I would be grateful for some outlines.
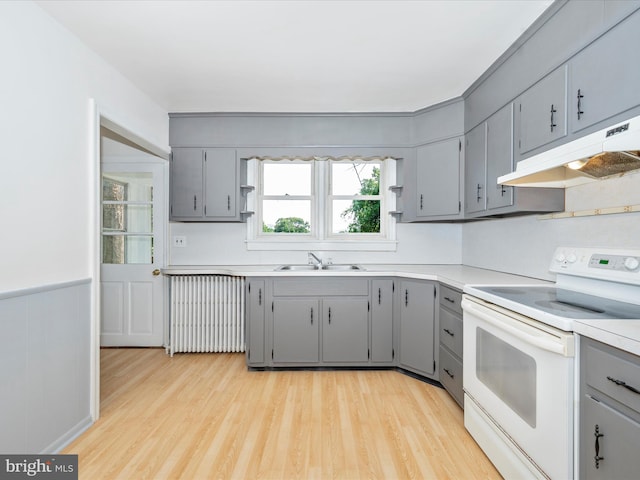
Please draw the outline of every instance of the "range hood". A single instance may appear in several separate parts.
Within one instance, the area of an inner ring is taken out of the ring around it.
[[[507,185],[534,187],[544,187],[561,188],[577,185],[595,180],[623,174],[640,168],[640,115],[627,121],[593,133],[524,160],[517,163],[515,172],[499,177],[497,183]]]

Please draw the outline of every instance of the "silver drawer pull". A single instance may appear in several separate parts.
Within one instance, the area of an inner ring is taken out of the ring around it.
[[[451,303],[455,303],[455,300],[448,297],[444,297],[445,300]]]
[[[454,375],[447,369],[445,368],[443,369],[451,379],[454,379]]]
[[[640,390],[637,389],[631,386],[626,384],[626,382],[614,378],[610,376],[607,376],[607,379],[612,382],[619,386],[621,386],[629,390],[634,393],[639,394],[640,394]]]
[[[454,337],[454,333],[451,331],[445,328],[446,329],[443,329],[444,332],[453,337]]]

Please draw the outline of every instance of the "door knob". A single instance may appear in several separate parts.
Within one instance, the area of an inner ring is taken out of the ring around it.
[[[160,269],[155,269],[154,271],[153,269],[153,273],[152,271],[153,276],[157,276],[160,275],[161,272]]]

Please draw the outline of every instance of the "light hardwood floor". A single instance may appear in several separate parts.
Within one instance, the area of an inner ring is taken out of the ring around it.
[[[310,479],[318,478],[373,479],[500,479],[500,475],[464,429],[462,411],[444,390],[394,371],[301,371],[247,372],[243,354],[179,354],[171,358],[161,349],[102,349],[101,354],[101,418],[62,453],[79,454],[79,478],[84,479]]]

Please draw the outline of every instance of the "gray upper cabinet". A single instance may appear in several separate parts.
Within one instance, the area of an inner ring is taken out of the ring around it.
[[[488,211],[513,205],[513,187],[509,186],[497,185],[497,178],[512,171],[514,166],[513,161],[513,104],[510,103],[490,117],[486,122],[487,126],[486,130],[487,178],[486,194]]]
[[[172,154],[170,172],[170,178],[171,186],[170,190],[171,198],[171,204],[170,215],[172,219],[197,220],[202,219],[204,209],[203,162],[204,158],[202,149],[184,148],[173,150]]]
[[[486,123],[484,122],[471,130],[465,137],[465,214],[472,214],[486,211]]]
[[[229,220],[240,218],[236,207],[239,185],[239,163],[236,159],[236,153],[234,149],[205,149],[204,153],[205,189],[206,196],[205,209],[205,218],[210,219]]]
[[[638,64],[638,49],[640,45],[640,11],[638,11],[569,60],[569,83],[570,121],[571,131],[574,133],[615,116],[640,104],[640,68]]]
[[[450,139],[421,146],[417,148],[416,157],[416,216],[418,220],[443,218],[450,219],[459,217],[461,213],[460,185],[461,139],[456,137]]]
[[[522,213],[560,211],[564,209],[564,193],[563,189],[537,188],[516,188],[497,184],[498,177],[512,171],[514,166],[513,151],[513,104],[509,103],[468,133],[465,140],[465,217],[474,218],[495,215],[509,215]]]
[[[518,160],[522,159],[535,150],[567,135],[567,67],[565,65],[555,70],[523,93],[516,101],[516,122],[517,141],[516,150],[518,154]]]
[[[235,149],[220,148],[212,149],[190,148],[174,148],[172,154],[170,176],[170,188],[171,196],[170,219],[176,221],[223,221],[227,222],[240,221],[244,218],[238,208],[240,193],[240,162],[236,157]]]

